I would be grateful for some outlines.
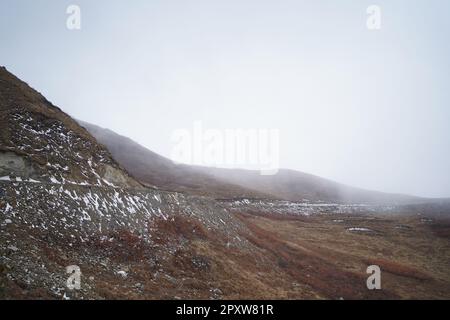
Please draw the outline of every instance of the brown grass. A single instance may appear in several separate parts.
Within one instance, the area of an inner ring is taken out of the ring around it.
[[[412,267],[396,262],[388,260],[382,259],[367,259],[365,262],[369,265],[378,265],[383,273],[384,271],[395,275],[414,279],[419,280],[430,280],[433,278],[427,274]]]
[[[450,222],[443,222],[441,223],[436,223],[431,226],[431,228],[435,235],[442,238],[449,239],[450,239]]]
[[[106,241],[99,237],[94,239],[87,244],[89,247],[101,252],[103,254],[109,256],[117,261],[124,262],[135,262],[144,260],[145,258],[151,250],[150,245],[137,235],[125,229],[122,229],[115,232],[108,233]]]
[[[167,244],[170,240],[182,238],[189,240],[193,240],[198,239],[205,240],[211,238],[211,236],[202,224],[197,220],[187,218],[180,215],[176,215],[171,219],[166,220],[162,219],[158,219],[152,222],[152,224],[148,229],[154,229],[154,241],[159,244]]]
[[[241,215],[240,218],[245,222],[250,230],[252,235],[247,235],[247,239],[255,245],[269,252],[283,271],[291,275],[298,282],[307,284],[317,292],[328,298],[338,298],[342,297],[346,299],[377,298],[395,298],[396,296],[388,291],[378,292],[368,291],[365,285],[365,279],[364,275],[340,269],[336,264],[329,261],[310,251],[286,242],[275,234],[256,225]]]

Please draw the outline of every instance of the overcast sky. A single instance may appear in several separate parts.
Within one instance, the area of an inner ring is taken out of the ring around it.
[[[280,166],[308,172],[351,185],[376,190],[438,197],[450,195],[450,1],[356,1],[352,0],[276,1],[248,0],[160,1],[108,1],[0,0],[0,63],[42,93],[51,101],[76,118],[109,128],[133,139],[152,150],[166,156],[171,155],[171,135],[175,129],[190,128],[199,119],[206,128],[274,128],[280,130]],[[377,4],[382,9],[381,30],[368,30],[366,24],[368,5]],[[72,3],[81,7],[81,30],[68,30],[66,9]]]

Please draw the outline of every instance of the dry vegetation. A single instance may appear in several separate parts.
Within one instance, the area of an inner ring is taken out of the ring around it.
[[[341,217],[337,221],[335,216],[295,217],[275,217],[241,213],[236,216],[248,227],[249,232],[240,234],[251,244],[247,249],[230,246],[220,233],[205,229],[197,220],[184,217],[176,217],[173,221],[157,220],[149,225],[156,243],[151,246],[136,235],[124,230],[117,231],[74,247],[61,253],[64,244],[52,245],[45,241],[39,242],[39,253],[49,269],[55,272],[71,263],[79,264],[83,272],[83,282],[88,288],[88,297],[107,299],[260,299],[366,299],[427,298],[450,299],[450,241],[439,233],[445,227],[435,227],[438,222],[424,223],[418,218],[355,216]],[[10,281],[4,276],[7,271],[4,266],[0,266],[1,296],[11,298],[53,298],[52,294],[41,288],[27,286],[25,282]],[[382,290],[371,291],[366,288],[366,267],[373,264],[379,265],[382,271]],[[348,227],[365,227],[378,231],[375,233],[357,233],[348,231]],[[127,278],[117,274],[117,270],[125,270]],[[71,292],[72,298],[77,298],[79,293]]]

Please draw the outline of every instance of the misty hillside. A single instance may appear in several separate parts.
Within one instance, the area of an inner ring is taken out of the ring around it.
[[[278,198],[290,201],[332,202],[343,203],[358,203],[381,204],[410,203],[423,202],[422,198],[404,195],[392,194],[361,189],[348,186],[326,179],[313,175],[293,170],[285,169],[280,169],[277,174],[269,176],[260,175],[258,171],[254,171],[238,169],[204,168],[203,170],[223,181],[239,185],[243,187],[252,188],[259,192],[270,194]]]
[[[126,137],[120,135],[108,129],[104,129],[98,126],[83,121],[79,121],[98,141],[106,146],[110,151],[115,159],[120,163],[134,176],[145,184],[165,190],[184,192],[188,192],[192,194],[224,198],[244,197],[253,198],[273,198],[273,196],[231,183],[228,183],[209,174],[201,168],[180,164],[176,164],[171,160],[161,156]]]
[[[174,164],[172,161],[149,150],[135,142],[108,129],[104,129],[85,122],[80,123],[103,144],[108,147],[115,159],[141,182],[168,190],[184,191],[196,194],[208,195],[217,198],[259,198],[295,201],[353,203],[388,204],[421,202],[421,198],[364,190],[347,186],[314,175],[292,170],[282,169],[274,176],[263,176],[257,171],[238,169],[226,169]]]

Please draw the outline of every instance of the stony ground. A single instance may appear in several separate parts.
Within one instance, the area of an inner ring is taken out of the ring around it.
[[[138,224],[145,224],[145,228],[120,223],[121,211],[114,213],[119,222],[101,230],[89,227],[95,219],[79,220],[79,227],[85,232],[81,238],[68,231],[59,236],[54,232],[46,232],[53,214],[47,210],[46,223],[38,226],[39,216],[44,217],[37,207],[27,213],[28,221],[18,219],[20,212],[13,214],[17,204],[8,202],[8,222],[4,219],[6,204],[2,201],[2,218],[0,238],[0,297],[26,299],[288,299],[430,299],[450,299],[450,221],[417,215],[373,214],[315,214],[307,216],[258,213],[241,207],[239,212],[229,212],[223,208],[204,199],[197,199],[198,204],[190,206],[190,214],[173,210],[181,199],[172,201],[174,208],[163,208],[164,214],[135,216]],[[382,290],[368,290],[366,286],[366,267],[373,264],[380,265],[382,272]],[[66,285],[67,277],[66,266],[78,265],[82,273],[80,290],[69,290]],[[53,212],[55,226],[62,227],[57,210]],[[158,200],[155,199],[150,206],[158,213]],[[117,199],[130,197],[130,192],[122,194],[118,192]],[[82,198],[81,187],[76,185],[78,197]],[[33,188],[26,191],[31,195]]]

